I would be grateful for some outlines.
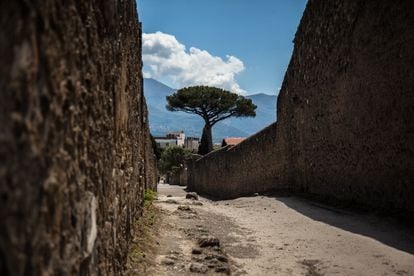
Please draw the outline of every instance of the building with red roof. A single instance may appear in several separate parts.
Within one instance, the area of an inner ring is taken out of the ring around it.
[[[234,146],[238,144],[247,138],[243,137],[226,137],[228,138],[224,138],[222,142],[222,147],[230,145],[230,146]]]

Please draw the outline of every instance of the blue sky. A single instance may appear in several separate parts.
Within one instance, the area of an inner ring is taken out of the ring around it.
[[[282,82],[293,48],[292,41],[306,4],[306,0],[155,0],[137,0],[140,21],[143,25],[143,55],[145,76],[157,79],[172,87],[177,88],[196,84],[218,86],[236,92],[247,94],[259,93],[276,94]]]

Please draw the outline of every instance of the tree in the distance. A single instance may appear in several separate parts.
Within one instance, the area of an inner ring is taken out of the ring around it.
[[[203,130],[201,142],[198,153],[203,155],[213,150],[212,135],[212,127],[218,122],[230,117],[253,117],[256,115],[255,110],[258,107],[252,103],[251,99],[248,99],[242,96],[219,88],[204,86],[194,86],[180,89],[173,94],[167,97],[167,104],[166,108],[171,111],[181,111],[201,116],[205,123]]]
[[[178,146],[170,146],[172,147],[167,147],[161,154],[160,160],[158,165],[159,169],[162,174],[174,173],[180,170],[181,166],[184,162],[185,158],[191,155],[191,151],[188,150]]]

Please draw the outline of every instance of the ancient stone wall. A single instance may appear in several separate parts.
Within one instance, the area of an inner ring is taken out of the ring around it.
[[[145,189],[150,189],[153,191],[157,191],[158,174],[157,165],[157,159],[154,153],[152,146],[152,144],[149,132],[148,133],[146,147],[145,166],[146,170],[145,174],[146,178],[145,184]]]
[[[140,216],[144,190],[147,173],[151,169],[144,159],[150,149],[145,146],[148,139],[148,128],[146,121],[145,101],[142,94],[141,57],[141,30],[138,20],[135,1],[94,1],[71,0],[65,1],[43,0],[30,1],[14,0],[0,3],[0,118],[0,275],[116,275],[121,273],[136,219]]]
[[[144,159],[145,165],[145,175],[146,179],[145,184],[145,189],[149,189],[153,191],[157,191],[158,178],[157,159],[154,151],[152,142],[149,130],[148,119],[148,110],[145,101],[142,101],[144,105],[142,109],[144,113],[143,116],[144,120],[143,123],[146,130],[146,134],[145,145],[144,144],[145,150],[145,155]],[[143,85],[141,88],[143,92]]]
[[[189,174],[194,172],[194,166],[196,161],[203,157],[202,155],[196,154],[191,154],[191,155],[187,157],[184,161],[183,168],[180,173],[180,185],[183,186],[187,186],[188,189],[193,190],[195,189],[190,185],[192,185],[194,181],[189,179],[193,177]]]
[[[289,165],[294,172],[290,182],[305,192],[351,201],[383,208],[407,209],[414,211],[414,111],[414,18],[412,14],[414,2],[409,0],[394,1],[341,1],[309,1],[296,35],[294,52],[284,80],[278,102],[278,116],[281,129],[289,142],[291,161]]]
[[[288,188],[293,191],[304,192],[386,209],[398,209],[414,211],[414,95],[414,18],[412,14],[414,2],[409,0],[393,1],[339,1],[309,0],[294,41],[295,47],[278,99],[277,115],[278,121],[275,133],[262,132],[233,148],[208,155],[196,162],[192,182],[196,190],[222,197],[233,197],[265,189]]]
[[[283,145],[278,146],[276,138],[278,126],[275,122],[261,131],[245,140],[236,146],[227,146],[212,152],[200,159],[192,163],[187,164],[190,176],[188,182],[189,189],[217,198],[232,198],[257,192],[262,192],[276,189],[283,190],[287,189],[287,172],[285,156],[279,151],[283,149]]]

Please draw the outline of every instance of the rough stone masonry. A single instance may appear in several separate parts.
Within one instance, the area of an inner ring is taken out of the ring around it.
[[[409,0],[389,1],[365,0],[351,1],[331,0],[333,1],[309,0],[295,37],[293,54],[287,70],[278,100],[277,113],[278,122],[249,138],[235,147],[214,152],[189,165],[189,185],[193,190],[221,198],[235,197],[256,192],[283,189],[314,194],[324,197],[348,201],[388,210],[401,210],[414,212],[414,24],[414,1]]]
[[[0,2],[0,125],[0,275],[116,275],[122,272],[135,221],[141,214],[144,187],[154,187],[154,162],[147,158],[153,156],[148,131],[146,106],[142,91],[141,30],[137,15],[135,0],[84,1],[80,0],[57,1],[51,0],[37,0],[31,1],[16,0]]]

